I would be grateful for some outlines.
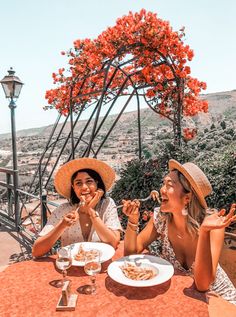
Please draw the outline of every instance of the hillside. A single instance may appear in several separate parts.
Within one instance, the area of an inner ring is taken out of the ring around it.
[[[207,99],[209,103],[209,114],[200,114],[194,118],[199,128],[202,126],[204,127],[212,123],[216,120],[221,120],[219,119],[225,118],[228,120],[232,119],[232,120],[236,119],[236,90],[231,90],[233,91],[215,93],[202,95],[202,98]],[[143,124],[151,127],[164,126],[169,126],[169,122],[166,120],[160,117],[148,108],[144,109],[141,109],[141,116]],[[50,133],[52,129],[53,125],[51,125],[42,127],[26,129],[17,131],[17,136],[19,137],[42,136],[47,137]],[[126,131],[126,129],[130,124],[136,120],[136,111],[124,113],[121,117],[118,124],[118,129],[122,128],[123,131]],[[76,127],[78,134],[80,130],[82,130],[85,125],[87,121],[82,119]],[[6,133],[4,134],[0,134],[0,140],[7,139],[11,137],[10,133]],[[107,121],[107,125],[108,127],[117,115],[110,115]],[[70,125],[68,122],[64,131],[65,133],[70,131]],[[58,124],[58,130],[60,129],[62,124]]]
[[[227,147],[235,142],[233,134],[236,129],[236,90],[232,91],[212,94],[201,96],[209,100],[209,113],[205,114],[200,114],[193,119],[198,129],[198,134],[194,141],[189,142],[189,146],[198,147],[198,155],[205,155],[204,152],[216,147],[213,155],[218,155],[218,152],[222,151],[222,147]],[[134,111],[123,114],[107,140],[99,152],[98,158],[106,161],[114,167],[118,173],[125,163],[136,157],[138,152],[138,140],[137,113]],[[20,181],[22,186],[28,184],[30,179],[32,179],[42,154],[43,153],[53,126],[44,127],[19,131],[17,133],[18,164],[20,173]],[[144,157],[148,158],[159,153],[162,149],[166,147],[166,143],[173,140],[172,128],[168,120],[161,118],[149,108],[141,109],[142,150]],[[12,165],[12,157],[10,135],[0,135],[0,166],[10,168]],[[115,119],[117,115],[111,115],[107,119],[103,127],[97,136],[93,145],[93,150],[96,151],[99,147]],[[46,171],[47,175],[49,175],[51,168],[57,159],[63,146],[63,139],[55,147]],[[77,148],[75,155],[80,157],[83,153],[90,136],[91,125],[86,135],[84,135],[82,144]],[[75,140],[80,134],[87,121],[83,120],[78,122],[74,132]],[[58,164],[62,163],[67,159],[70,152],[70,141],[63,151]],[[64,129],[64,137],[66,137],[71,128],[69,122]],[[46,163],[51,147],[46,154],[43,164]],[[221,133],[225,134],[225,138],[222,139]],[[61,123],[57,129],[61,129]],[[224,125],[224,131],[220,125]]]

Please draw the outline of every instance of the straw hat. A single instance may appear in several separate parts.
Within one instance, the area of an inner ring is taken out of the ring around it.
[[[209,195],[212,191],[212,188],[210,183],[206,176],[200,168],[193,163],[187,162],[182,165],[178,162],[175,160],[171,159],[169,162],[169,170],[177,170],[182,174],[183,174],[190,184],[200,203],[205,209],[207,208],[207,204],[205,200],[205,197]]]
[[[77,171],[84,169],[89,169],[93,170],[99,174],[105,186],[107,192],[112,186],[114,182],[115,178],[115,172],[110,166],[103,162],[94,158],[78,158],[80,159],[75,159],[68,162],[61,166],[57,172],[54,179],[54,184],[56,189],[58,193],[68,199],[70,199],[71,193],[71,179],[73,174]]]

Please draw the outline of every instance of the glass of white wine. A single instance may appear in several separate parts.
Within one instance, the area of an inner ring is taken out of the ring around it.
[[[65,248],[61,247],[63,248],[58,249],[57,253],[56,266],[58,269],[62,271],[63,279],[59,280],[57,283],[57,287],[62,287],[67,279],[66,280],[67,274],[67,269],[70,268],[71,264],[72,264],[71,249],[69,248]]]
[[[96,249],[91,249],[85,252],[85,256],[84,263],[85,263],[84,268],[85,273],[89,275],[90,277],[91,283],[92,284],[87,287],[86,292],[88,294],[96,294],[96,274],[100,273],[101,271],[100,251]]]

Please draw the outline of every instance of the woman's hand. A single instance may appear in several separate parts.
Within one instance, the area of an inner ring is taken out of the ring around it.
[[[91,209],[95,209],[95,208],[101,199],[104,193],[104,191],[102,189],[98,189],[93,197],[90,201],[86,201],[85,197],[86,196],[82,195],[78,198],[80,199],[79,208],[81,211],[82,212],[86,213],[90,215]]]
[[[224,216],[226,211],[223,209],[218,212],[208,216],[206,216],[201,226],[200,225],[200,230],[206,231],[210,231],[214,229],[220,229],[225,228],[231,224],[232,222],[236,221],[236,217],[235,212],[236,208],[236,204],[232,204],[229,213],[225,216]]]
[[[95,195],[88,204],[89,207],[93,209],[95,209],[96,205],[98,204],[102,197],[104,193],[105,192],[101,189],[97,189],[97,192],[96,190]]]
[[[156,201],[161,204],[159,192],[155,190],[152,190],[150,193],[150,195],[152,199],[152,200]]]
[[[132,201],[130,200],[122,200],[123,205],[122,212],[128,217],[130,222],[134,224],[137,224],[139,220],[140,215],[139,210],[140,202],[137,200]]]
[[[62,223],[65,227],[69,227],[75,224],[79,218],[78,209],[77,207],[77,209],[70,212],[64,215],[64,217],[62,219]]]

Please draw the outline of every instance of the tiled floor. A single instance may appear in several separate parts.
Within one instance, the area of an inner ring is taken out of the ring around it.
[[[9,264],[24,260],[31,258],[31,247],[32,243],[29,243],[27,239],[28,238],[27,234],[22,234],[17,232],[7,223],[0,217],[0,272],[6,268]],[[28,212],[34,209],[37,202],[27,204],[27,208]],[[67,201],[64,198],[53,201],[59,205]],[[53,213],[55,206],[50,205],[50,209]]]
[[[24,235],[12,230],[9,226],[2,222],[0,222],[1,223],[0,228],[0,271],[3,271],[9,264],[28,259],[31,257],[31,248]]]

